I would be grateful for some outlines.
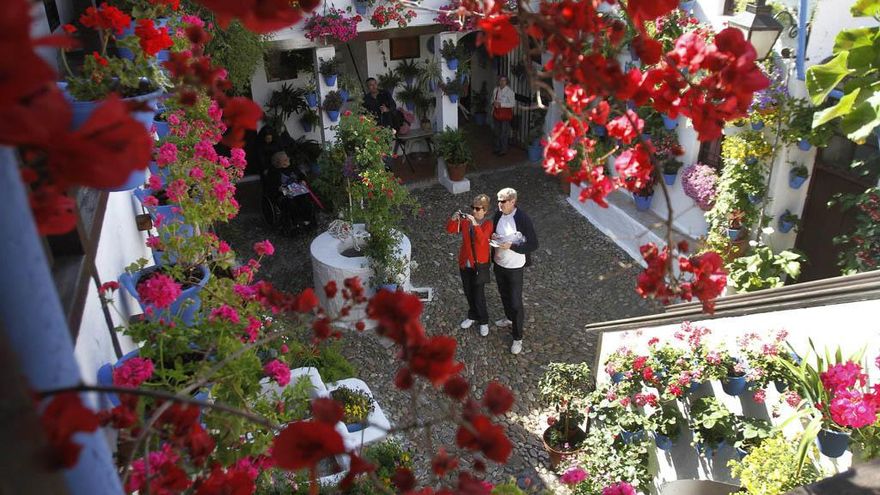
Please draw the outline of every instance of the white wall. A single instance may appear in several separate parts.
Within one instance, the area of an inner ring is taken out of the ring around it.
[[[109,193],[108,201],[95,261],[98,275],[101,282],[115,281],[127,266],[141,258],[147,258],[152,265],[152,254],[145,244],[146,234],[137,230],[134,217],[141,212],[141,207],[130,191]],[[102,364],[117,361],[95,284],[90,284],[75,349],[75,354],[85,381],[89,383],[95,383],[97,370]],[[141,313],[138,303],[121,289],[114,296],[115,305],[121,314],[110,308],[115,326],[125,325],[131,315]],[[134,349],[134,345],[128,337],[119,334],[119,340],[124,353]]]
[[[709,328],[712,332],[707,341],[711,347],[726,346],[735,355],[737,349],[736,338],[753,331],[766,338],[783,328],[789,332],[788,340],[800,356],[815,364],[814,356],[807,357],[809,346],[808,339],[812,339],[818,351],[822,352],[827,347],[833,351],[840,345],[845,357],[865,347],[866,370],[872,383],[880,382],[880,371],[873,365],[874,359],[880,352],[880,327],[876,315],[880,309],[880,301],[873,300],[860,302],[757,314],[745,316],[692,322],[697,325]],[[684,432],[669,454],[657,449],[648,449],[652,456],[651,465],[657,474],[654,480],[658,486],[665,482],[678,479],[710,479],[734,483],[726,466],[728,460],[736,456],[731,446],[720,450],[711,463],[703,456],[699,456],[689,442],[693,438],[688,431]],[[601,336],[600,368],[596,373],[598,383],[607,383],[611,378],[602,370],[606,358],[623,344],[631,348],[636,352],[644,354],[647,350],[647,340],[656,336],[663,342],[676,342],[674,335],[681,325],[665,325],[631,331],[607,332]],[[748,392],[738,397],[729,396],[722,390],[720,382],[715,381],[703,386],[696,392],[698,396],[713,395],[735,414],[768,419],[777,425],[792,415],[793,410],[783,403],[780,416],[773,418],[769,408],[778,402],[779,395],[773,385],[768,386],[765,404],[756,404]],[[846,470],[851,462],[851,454],[847,452],[833,464],[825,457],[822,466],[829,470]],[[785,431],[788,436],[795,433],[801,428],[794,422]],[[840,333],[828,329],[843,328],[847,336],[842,339]]]
[[[855,4],[855,0],[820,0],[812,17],[812,26],[809,44],[807,48],[807,67],[821,63],[831,54],[835,39],[840,30],[859,27],[871,27],[879,25],[876,21],[867,17],[853,18],[850,13],[851,6]]]
[[[317,71],[299,70],[296,79],[284,80],[269,82],[267,76],[263,61],[261,60],[256,69],[251,81],[252,96],[253,100],[265,108],[273,91],[280,89],[284,84],[288,84],[296,88],[304,87],[313,74],[317,74]],[[286,122],[287,130],[292,137],[296,138],[306,135],[309,139],[320,140],[320,123],[312,128],[311,132],[306,134],[300,122],[300,114],[294,114]]]

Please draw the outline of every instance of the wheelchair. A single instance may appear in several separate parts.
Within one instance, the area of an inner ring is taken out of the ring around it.
[[[264,192],[261,199],[261,211],[264,220],[270,228],[277,229],[283,234],[292,236],[298,233],[312,230],[317,227],[317,216],[314,207],[309,206],[307,210],[299,211],[292,201],[288,204],[282,204],[286,199],[282,196],[275,196],[267,194]],[[303,205],[311,204],[304,201]]]

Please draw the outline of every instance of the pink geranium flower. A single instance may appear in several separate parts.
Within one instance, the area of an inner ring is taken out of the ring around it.
[[[605,487],[602,492],[602,495],[636,495],[636,492],[633,486],[626,482],[619,482],[612,485]]]
[[[829,407],[832,419],[839,425],[854,428],[860,428],[874,424],[877,420],[877,409],[875,405],[871,394],[863,394],[859,391],[839,390],[831,401]]]
[[[258,256],[269,256],[273,255],[275,251],[274,247],[269,240],[260,241],[255,243],[253,247],[255,252]]]
[[[112,379],[115,386],[131,388],[136,388],[151,377],[154,371],[154,366],[151,360],[147,358],[134,357],[129,359],[119,366],[113,369],[112,374]]]
[[[237,324],[240,322],[240,317],[235,309],[223,303],[222,305],[212,310],[209,317],[210,322],[219,320]]]
[[[563,484],[570,485],[575,485],[585,480],[588,476],[587,472],[583,469],[579,467],[574,467],[565,472],[560,478],[560,480]]]
[[[285,386],[290,383],[291,375],[289,367],[277,359],[269,362],[264,365],[264,373],[271,378],[281,386]]]
[[[831,365],[827,371],[821,374],[821,379],[824,387],[831,392],[836,392],[842,389],[847,389],[853,387],[857,382],[863,386],[866,382],[867,376],[862,372],[862,368],[857,364],[850,361],[845,362],[847,363]]]
[[[168,307],[179,297],[182,292],[180,284],[174,281],[173,277],[160,273],[149,276],[146,280],[140,282],[137,286],[138,295],[141,301],[146,305],[153,306],[158,309],[163,309]]]

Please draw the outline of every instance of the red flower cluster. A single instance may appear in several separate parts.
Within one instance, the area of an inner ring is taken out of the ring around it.
[[[157,29],[152,19],[139,19],[134,33],[138,36],[141,48],[146,56],[151,57],[155,56],[159,51],[170,48],[174,43],[169,35],[167,28],[163,27]]]
[[[131,25],[131,17],[117,8],[113,6],[103,3],[97,8],[89,6],[80,18],[80,22],[85,26],[97,30],[107,30],[120,34]]]
[[[48,439],[52,460],[51,464],[63,468],[69,468],[76,464],[79,453],[82,448],[80,444],[73,442],[73,434],[80,432],[94,432],[99,425],[98,419],[94,412],[84,406],[77,394],[70,392],[57,395],[51,399],[42,414],[41,419],[43,429]]]
[[[310,12],[320,3],[315,0],[306,0],[293,3],[288,0],[198,0],[201,4],[210,9],[216,14],[219,24],[225,28],[234,19],[238,19],[246,28],[257,33],[269,33],[295,24],[303,17],[303,11]]]
[[[726,285],[727,280],[721,257],[716,252],[707,252],[688,258],[680,255],[688,251],[688,244],[682,240],[677,247],[679,268],[683,275],[690,274],[690,278],[684,282],[673,281],[670,285],[670,251],[667,245],[661,251],[653,242],[640,247],[641,253],[647,264],[645,270],[638,275],[636,291],[644,297],[655,297],[665,304],[678,297],[689,302],[694,296],[702,302],[704,312],[714,313],[714,301],[721,293]]]

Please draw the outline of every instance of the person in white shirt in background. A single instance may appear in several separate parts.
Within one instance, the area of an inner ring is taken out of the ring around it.
[[[515,105],[515,95],[512,89],[508,85],[508,77],[501,74],[498,78],[498,83],[493,92],[492,102],[493,108],[493,124],[495,133],[494,152],[497,156],[502,156],[506,154],[508,150],[508,143],[511,130],[511,119],[501,120],[497,117],[496,109],[509,109],[508,116],[512,117],[512,110]]]
[[[517,191],[511,188],[504,188],[497,193],[499,211],[495,213],[493,220],[494,230],[490,244],[494,249],[494,273],[506,318],[495,322],[498,327],[511,327],[513,340],[511,351],[514,355],[522,352],[523,328],[525,317],[522,296],[524,268],[531,265],[531,255],[538,247],[538,239],[531,220],[525,212],[517,207]]]

